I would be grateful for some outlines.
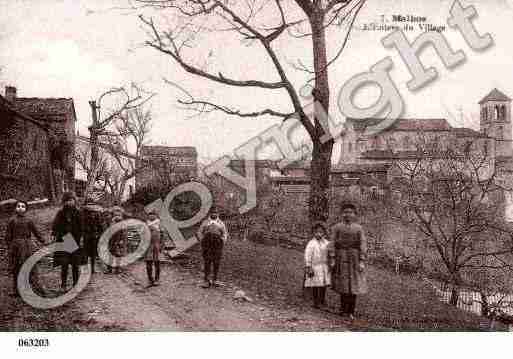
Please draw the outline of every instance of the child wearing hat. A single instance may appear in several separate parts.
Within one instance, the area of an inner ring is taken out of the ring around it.
[[[330,258],[329,251],[328,230],[324,222],[316,222],[313,226],[313,237],[308,243],[306,247],[304,256],[305,260],[305,270],[306,276],[304,284],[305,287],[311,287],[313,294],[313,308],[319,308],[325,304],[326,289],[331,283],[331,279],[329,263]]]
[[[64,242],[65,238],[69,236],[74,240],[78,248],[80,248],[83,231],[82,221],[79,210],[77,208],[77,200],[74,192],[64,192],[62,199],[62,207],[57,213],[52,225],[52,234],[57,243]],[[63,291],[67,289],[67,282],[69,267],[71,264],[73,283],[74,287],[78,283],[80,271],[81,254],[79,249],[72,253],[61,251],[54,253],[54,266],[61,266],[61,288]]]

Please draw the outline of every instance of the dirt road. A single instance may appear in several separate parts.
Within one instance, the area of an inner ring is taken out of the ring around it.
[[[5,243],[0,243],[0,304],[2,308],[0,315],[0,330],[9,331],[119,331],[127,330],[134,331],[262,331],[279,330],[283,331],[306,330],[345,330],[348,324],[338,317],[327,318],[325,313],[317,312],[309,308],[294,306],[290,308],[276,308],[260,298],[250,298],[250,301],[234,299],[234,293],[239,289],[245,290],[251,297],[250,288],[239,288],[229,277],[219,288],[201,289],[201,274],[194,263],[196,259],[172,263],[164,263],[161,276],[161,286],[146,288],[146,276],[144,262],[138,262],[125,269],[120,275],[94,274],[86,289],[73,300],[61,307],[49,310],[36,309],[29,306],[20,299],[11,297],[12,287],[12,279],[7,271]],[[57,296],[59,285],[59,268],[54,268],[48,264],[41,263],[40,274],[44,289]],[[31,214],[41,230],[48,236],[49,224],[55,213],[55,207],[33,211]]]
[[[145,269],[143,263],[137,263],[118,275],[98,275],[92,280],[87,292],[76,302],[82,309],[98,325],[105,328],[114,327],[135,331],[238,331],[313,330],[319,329],[319,321],[323,320],[313,313],[282,310],[277,310],[251,298],[250,301],[234,299],[234,293],[238,288],[228,283],[221,283],[221,287],[208,289],[200,288],[201,277],[178,264],[163,264],[161,286],[146,288]]]
[[[111,275],[100,273],[95,274],[84,291],[76,298],[62,307],[50,310],[43,310],[31,308],[19,299],[9,296],[11,282],[6,271],[2,269],[0,284],[1,288],[0,301],[5,309],[0,317],[0,330],[11,331],[137,331],[275,331],[318,330],[328,326],[321,313],[297,310],[278,310],[252,298],[248,301],[233,298],[235,291],[240,289],[226,282],[217,288],[204,289],[200,287],[202,277],[179,264],[163,263],[161,285],[157,287],[146,288],[146,284],[144,263],[140,262],[125,269],[121,274]],[[58,270],[48,270],[42,277],[46,280],[45,287],[49,290],[58,286]]]

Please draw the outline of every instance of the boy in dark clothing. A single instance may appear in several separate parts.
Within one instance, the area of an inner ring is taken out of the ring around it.
[[[202,284],[202,288],[208,288],[211,286],[218,286],[217,281],[223,247],[228,237],[228,233],[225,225],[219,218],[216,210],[212,210],[210,217],[201,224],[198,232],[198,236],[201,242],[204,261],[204,284]],[[213,280],[210,282],[210,273],[213,266]]]

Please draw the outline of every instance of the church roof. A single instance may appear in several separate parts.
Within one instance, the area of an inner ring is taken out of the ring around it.
[[[156,156],[160,155],[177,156],[197,156],[197,152],[195,147],[189,146],[180,146],[174,147],[159,145],[146,145],[141,147],[141,154],[144,156]]]
[[[492,101],[511,101],[511,98],[510,98],[496,88],[494,88],[491,92],[480,101],[479,100],[479,104]]]
[[[479,132],[473,129],[461,127],[462,128],[453,128],[452,131],[456,137],[461,137],[465,138],[467,137],[480,138],[484,138],[488,137],[484,134]]]
[[[383,150],[369,150],[362,153],[361,156],[362,159],[371,160],[415,160],[423,158],[435,159],[439,159],[448,158],[448,156],[459,157],[459,155],[451,153],[447,151],[434,151],[424,152],[416,150],[403,150],[399,151]]]
[[[441,118],[425,119],[413,119],[402,118],[397,120],[383,131],[450,131],[452,127],[451,126],[446,119]],[[375,125],[384,120],[382,119],[372,118],[362,119],[348,118],[347,120],[352,123],[355,131],[363,131],[367,128]]]
[[[336,165],[332,167],[331,173],[362,173],[383,172],[387,172],[390,166],[389,164],[377,163],[360,164],[358,163],[348,163],[346,164]]]

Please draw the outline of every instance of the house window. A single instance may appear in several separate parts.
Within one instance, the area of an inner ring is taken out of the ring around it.
[[[396,142],[394,138],[390,138],[387,143],[388,145],[388,149],[392,151],[394,151],[396,148]]]
[[[481,110],[481,116],[483,120],[483,121],[487,121],[487,109],[486,107],[482,107]]]
[[[497,104],[494,108],[494,117],[496,121],[499,121],[500,119],[500,110],[498,105]]]
[[[464,147],[464,151],[465,155],[469,156],[468,155],[470,154],[472,145],[472,141],[468,140],[470,141],[466,141]]]
[[[503,138],[503,134],[504,130],[502,126],[499,126],[498,128],[498,132],[496,138],[502,140]]]
[[[23,142],[20,140],[16,140],[14,144],[14,151],[15,153],[19,153],[23,152]]]
[[[503,105],[501,107],[501,117],[502,121],[506,122],[507,120],[507,112],[506,107],[507,106]]]
[[[411,141],[409,136],[405,136],[403,139],[403,145],[405,149],[409,149],[411,145]]]
[[[375,150],[379,150],[380,148],[380,142],[378,137],[374,137],[372,140],[372,149]]]
[[[348,145],[348,152],[351,153],[353,149],[352,142],[349,142]]]

